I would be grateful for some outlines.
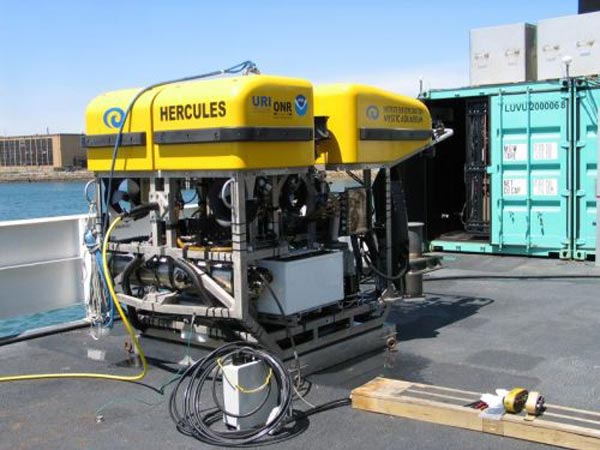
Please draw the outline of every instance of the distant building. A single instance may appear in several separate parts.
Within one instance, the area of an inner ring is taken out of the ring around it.
[[[28,167],[51,168],[86,167],[86,150],[82,146],[82,134],[67,134],[57,134],[22,136],[0,137],[0,170],[5,170],[9,168],[23,168]]]

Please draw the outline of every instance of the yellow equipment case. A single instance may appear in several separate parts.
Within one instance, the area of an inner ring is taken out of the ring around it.
[[[305,80],[263,75],[251,75],[171,84],[154,89],[141,96],[135,104],[123,131],[123,138],[115,169],[119,171],[148,170],[190,171],[207,170],[236,170],[295,167],[307,167],[314,164],[313,120],[313,100],[312,85]],[[120,122],[129,103],[137,91],[129,89],[101,95],[88,105],[86,117],[87,127],[88,169],[95,171],[109,171],[113,149]]]
[[[331,134],[331,139],[319,141],[317,163],[332,166],[370,164],[386,164],[398,162],[411,156],[432,143],[432,126],[429,111],[423,103],[415,99],[367,86],[352,84],[332,84],[315,87],[315,116],[328,116],[327,127]]]
[[[101,95],[92,100],[86,109],[86,132],[85,143],[88,154],[88,169],[92,171],[109,171],[111,166],[112,154],[120,124],[130,101],[140,89],[126,89],[112,92]],[[134,110],[129,116],[124,128],[117,159],[115,163],[115,171],[149,171],[154,169],[151,133],[148,140],[148,131],[150,123],[149,113],[156,91],[151,91],[144,94],[137,100]]]

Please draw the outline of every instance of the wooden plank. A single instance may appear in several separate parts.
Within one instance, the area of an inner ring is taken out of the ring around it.
[[[500,420],[480,417],[480,411],[463,406],[479,399],[482,393],[382,378],[378,378],[352,391],[352,404],[353,408],[432,423],[444,425],[567,448],[588,450],[600,448],[600,423],[597,419],[600,413],[578,409],[549,404],[544,415],[532,421],[524,421],[525,415],[504,414]]]
[[[561,424],[554,424],[548,421],[547,426],[540,426],[538,420],[531,422],[526,422],[522,420],[519,422],[507,421],[505,416],[503,421],[504,431],[504,436],[514,438],[567,448],[585,450],[597,450],[600,446],[600,436],[587,435],[585,430],[581,430],[582,427],[578,427]]]

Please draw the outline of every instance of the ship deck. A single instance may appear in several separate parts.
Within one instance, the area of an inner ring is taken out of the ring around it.
[[[306,399],[316,404],[348,395],[351,389],[381,375],[388,377],[467,390],[492,392],[496,388],[521,386],[541,391],[551,403],[600,411],[600,325],[600,278],[542,278],[552,276],[600,276],[600,269],[591,263],[575,263],[555,260],[456,254],[445,256],[443,269],[428,275],[426,299],[396,302],[389,317],[398,330],[398,351],[374,353],[310,376],[313,386]],[[185,346],[142,337],[142,345],[152,365],[143,385],[95,380],[58,380],[17,382],[0,385],[0,449],[120,449],[209,448],[203,444],[178,433],[168,414],[168,395],[162,396],[146,386],[160,386],[173,377],[186,350]],[[300,436],[281,444],[276,448],[381,449],[542,449],[541,445],[355,410],[346,407],[311,416],[309,428]],[[98,341],[91,339],[88,328],[74,330],[0,346],[1,375],[46,372],[86,371],[130,374],[135,372],[123,347],[124,331],[118,324],[110,335]],[[446,279],[450,277],[476,277],[481,275],[507,278]],[[191,357],[198,358],[201,351],[193,348]]]

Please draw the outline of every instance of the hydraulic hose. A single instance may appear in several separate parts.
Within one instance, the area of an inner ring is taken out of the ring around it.
[[[173,265],[181,270],[186,274],[187,274],[194,287],[197,292],[203,299],[207,305],[216,305],[211,299],[195,271],[194,267],[184,259],[179,259],[175,258],[172,259]]]
[[[368,267],[378,276],[388,281],[396,281],[400,280],[405,276],[405,272],[403,270],[401,273],[394,275],[388,275],[377,268],[373,262],[372,262],[369,257],[365,258]]]
[[[379,277],[387,281],[394,282],[403,279],[406,273],[406,267],[398,273],[393,275],[389,275],[384,272],[377,267],[374,260],[378,258],[377,254],[373,255],[371,253],[375,247],[375,241],[372,236],[365,236],[365,242],[367,245],[368,250],[362,252],[361,250],[363,240],[359,241],[358,249],[362,260],[362,256],[363,257],[369,268]],[[354,246],[354,240],[353,243]]]
[[[247,342],[234,342],[223,345],[189,367],[178,380],[170,396],[169,407],[170,414],[179,432],[207,444],[230,448],[254,448],[260,446],[277,444],[297,436],[307,429],[309,416],[336,408],[347,406],[352,402],[348,397],[338,399],[316,406],[310,405],[310,409],[302,411],[293,407],[293,397],[294,383],[293,376],[278,357],[272,354],[258,344]],[[239,358],[262,362],[265,373],[265,380],[258,386],[241,386],[228,379],[223,366],[232,360]],[[247,394],[264,392],[262,399],[252,410],[239,415],[225,410],[225,404],[218,399],[216,387],[218,382],[228,383],[230,387],[242,393]],[[272,410],[268,419],[263,419],[266,423],[251,428],[225,429],[215,425],[225,417],[234,418],[246,418],[258,413],[267,403],[269,397],[272,392],[277,392],[277,406]],[[205,391],[212,391],[213,406],[208,404],[210,396],[205,395]],[[210,383],[212,387],[204,387]]]
[[[102,266],[107,287],[116,309],[139,355],[142,365],[142,371],[135,375],[128,376],[96,373],[56,373],[34,374],[4,376],[0,378],[0,382],[5,382],[31,380],[53,379],[74,378],[83,378],[100,379],[127,382],[133,382],[141,380],[146,376],[148,369],[148,365],[144,353],[132,327],[120,303],[116,294],[108,266],[108,260],[107,256],[110,236],[118,224],[122,221],[123,217],[120,215],[114,219],[108,228],[103,240],[102,251]]]
[[[293,413],[293,381],[282,361],[257,344],[246,342],[234,342],[218,348],[188,368],[177,382],[170,398],[170,415],[181,433],[208,444],[233,448],[241,448],[278,443],[297,435],[306,429],[308,424],[304,419],[290,428],[286,427],[289,415]],[[265,391],[262,403],[265,403],[271,389],[278,389],[278,405],[275,412],[265,425],[244,430],[228,430],[222,431],[211,426],[225,417],[247,417],[257,412],[264,405],[260,405],[251,412],[244,415],[237,415],[224,409],[224,405],[220,405],[216,398],[215,384],[219,378],[224,383],[228,382],[221,362],[236,357],[242,357],[263,362],[266,372],[265,382],[258,387],[240,389],[236,384],[234,388],[241,391],[254,392]],[[216,406],[207,409],[202,397],[204,386],[208,380],[212,381],[213,400]]]

